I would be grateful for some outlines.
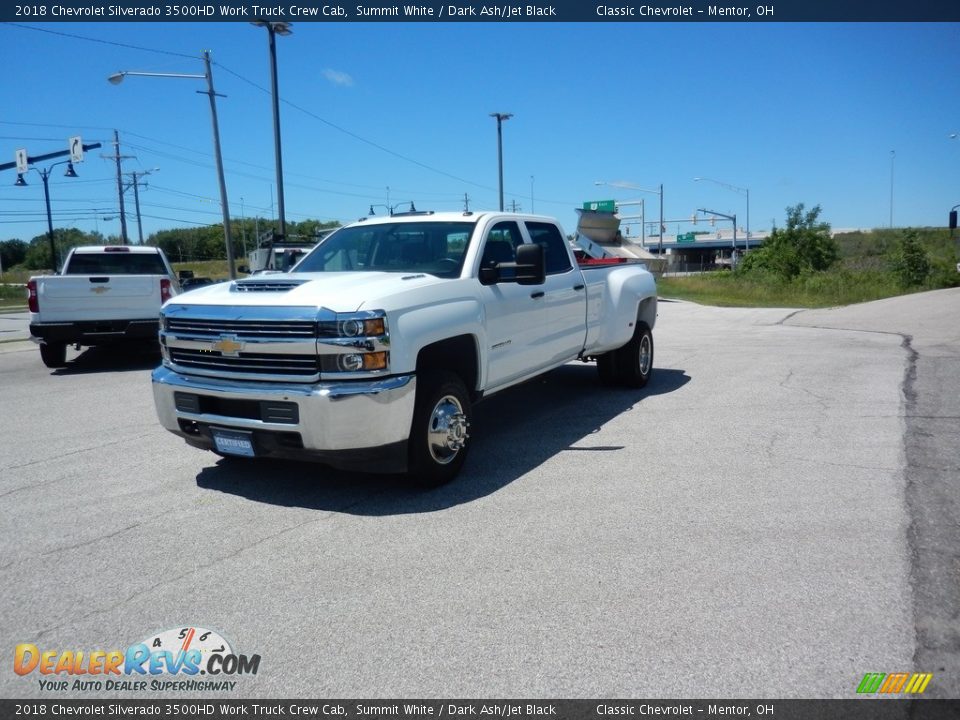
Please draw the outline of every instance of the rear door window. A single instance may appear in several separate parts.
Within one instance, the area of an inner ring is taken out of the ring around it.
[[[167,271],[159,255],[155,253],[103,252],[96,253],[76,253],[71,257],[64,274],[89,275],[166,275]]]
[[[525,222],[532,241],[545,247],[545,269],[547,275],[562,274],[572,269],[572,263],[566,241],[556,226],[550,223],[534,222]]]

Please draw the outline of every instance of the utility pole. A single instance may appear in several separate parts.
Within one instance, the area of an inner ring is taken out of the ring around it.
[[[111,159],[115,160],[119,202],[119,214],[121,230],[121,240],[124,245],[129,244],[125,214],[123,175],[121,161],[124,159],[129,159],[135,156],[124,156],[120,154],[120,144],[118,131],[114,129],[114,141],[113,143],[115,150],[113,155],[102,155],[106,159]]]
[[[152,170],[127,173],[132,179],[127,188],[123,188],[124,191],[132,185],[134,191],[136,215],[137,219],[139,244],[144,245],[139,198],[139,179],[150,174],[160,168],[153,168]]]
[[[245,230],[246,222],[245,217],[244,202],[244,198],[242,197],[240,198],[241,206],[241,222],[242,244],[242,253],[245,258],[247,254],[246,247],[246,234]]]
[[[214,89],[209,51],[204,51],[203,56],[205,67],[205,76],[208,88],[206,93],[210,101],[211,115],[215,155],[222,211],[226,252],[230,280],[236,279],[236,273],[227,195],[224,174],[218,122],[215,99],[217,95]]]

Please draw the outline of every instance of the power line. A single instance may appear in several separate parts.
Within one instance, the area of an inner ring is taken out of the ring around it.
[[[485,189],[492,190],[492,188],[457,176],[426,164],[397,152],[346,129],[286,99],[280,98],[283,103],[330,127],[355,139],[398,158],[416,165],[427,170],[464,183]],[[214,63],[223,70],[264,93],[270,93],[266,89],[220,63]]]
[[[432,172],[462,183],[493,192],[493,187],[460,177],[398,152],[338,125],[289,100],[280,98],[286,105],[335,130],[392,156]],[[196,60],[200,56],[173,51],[105,40],[97,38],[16,23],[2,23],[9,26],[89,42]],[[219,62],[214,62],[217,66],[236,78],[265,94],[269,94],[268,90]],[[371,196],[332,190],[322,189],[301,185],[300,189],[305,189],[367,200]],[[27,123],[0,120],[0,124],[34,127],[70,127],[75,130],[77,127],[53,124]],[[128,134],[202,155],[209,156],[208,154],[135,133]],[[309,179],[374,190],[379,188],[300,175]],[[269,182],[266,178],[233,170],[232,174]],[[208,167],[185,158],[174,156],[167,153],[167,157],[197,166]],[[263,170],[268,168],[243,161],[230,161]],[[543,199],[540,202],[562,205],[569,203]],[[114,129],[90,126],[86,129],[109,131]],[[397,190],[423,196],[423,191]],[[148,148],[140,148],[164,156],[163,152]],[[443,198],[443,193],[425,193]],[[451,203],[456,202],[452,199],[460,195],[450,193]],[[514,193],[507,193],[518,197],[522,195]]]
[[[191,59],[199,59],[198,55],[190,55],[173,51],[144,47],[126,43],[122,43],[57,31],[39,27],[7,22],[2,24],[17,28],[31,30],[69,38],[82,40],[107,45],[126,48]]]

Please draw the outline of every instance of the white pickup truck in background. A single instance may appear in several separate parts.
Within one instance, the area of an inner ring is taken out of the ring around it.
[[[134,341],[156,341],[161,305],[179,292],[179,284],[168,260],[160,248],[144,246],[83,246],[72,249],[58,275],[33,277],[27,283],[31,339],[39,344],[41,357],[46,366],[53,368],[65,366],[67,345],[91,346]]]
[[[169,301],[162,310],[160,339],[164,365],[153,372],[154,402],[162,425],[191,444],[226,456],[313,459],[341,468],[408,473],[426,486],[443,483],[457,475],[467,454],[473,402],[568,362],[596,360],[603,382],[643,387],[651,376],[657,297],[654,279],[642,263],[621,258],[577,258],[557,221],[541,216],[492,212],[418,213],[371,218],[340,228],[325,239],[289,273],[263,275],[199,289]]]

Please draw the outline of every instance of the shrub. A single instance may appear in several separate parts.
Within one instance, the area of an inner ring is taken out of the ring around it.
[[[904,289],[923,285],[931,274],[932,266],[927,252],[919,242],[916,232],[911,230],[904,233],[891,256],[891,269]]]

